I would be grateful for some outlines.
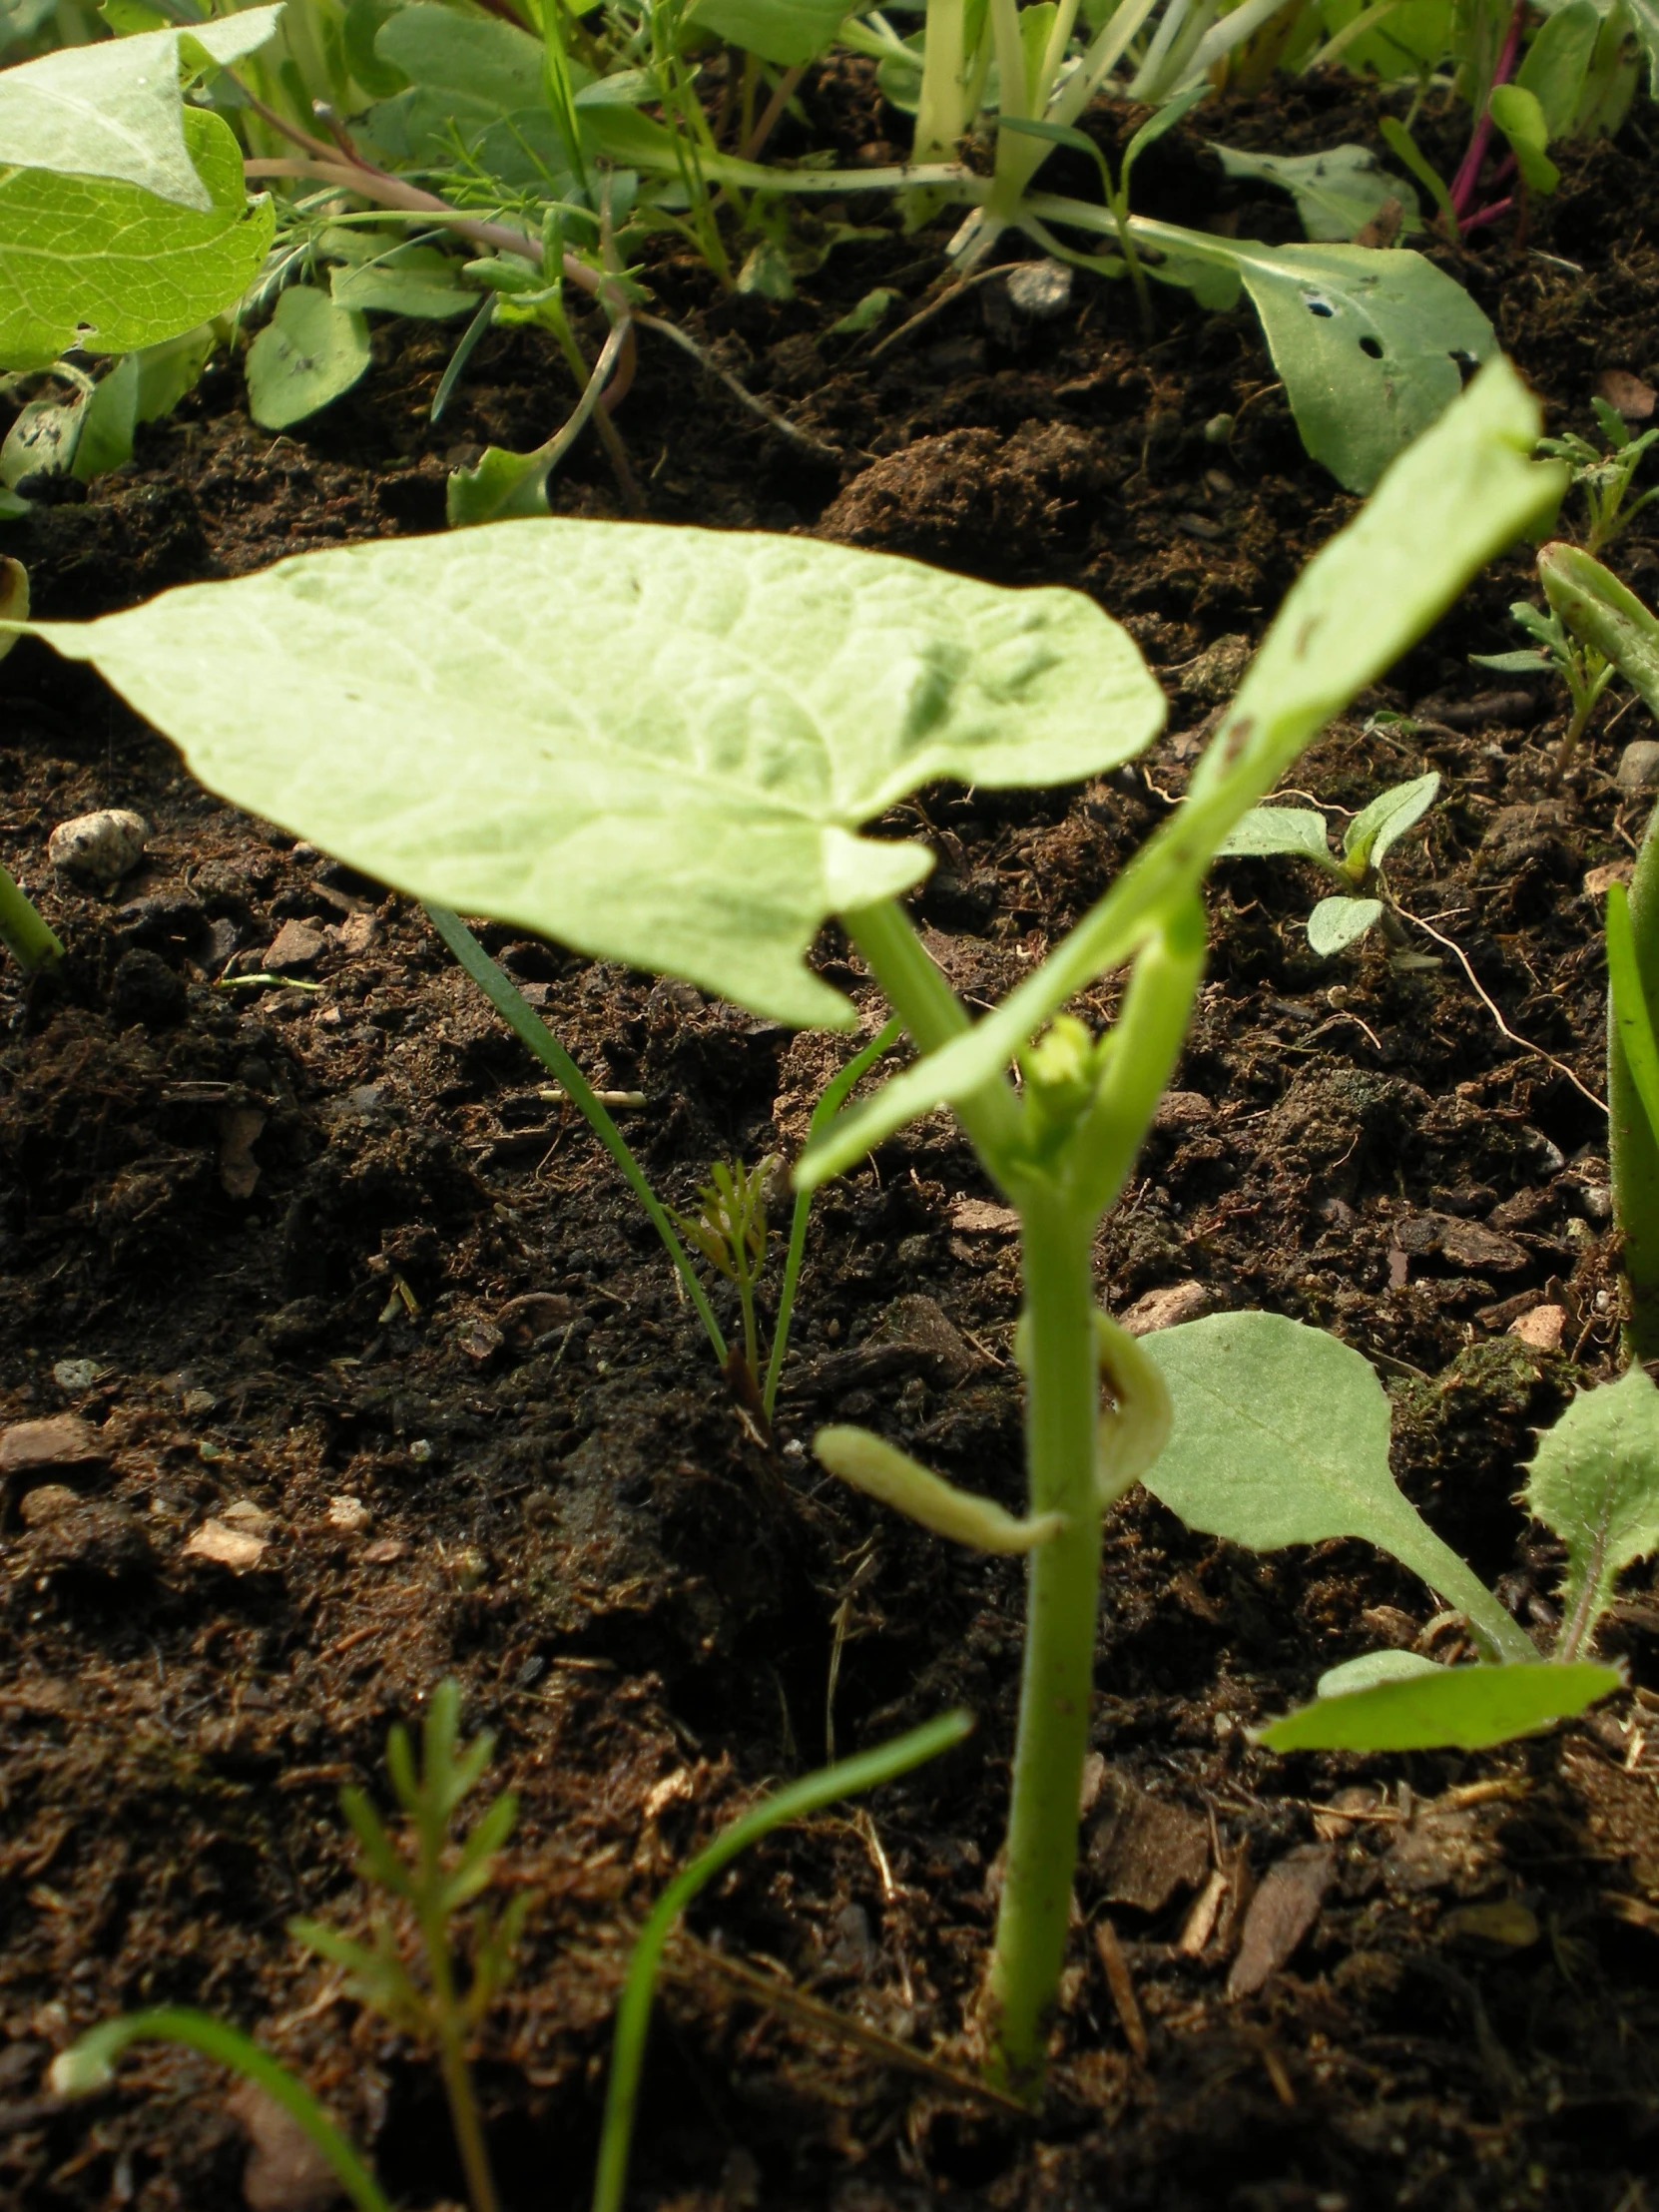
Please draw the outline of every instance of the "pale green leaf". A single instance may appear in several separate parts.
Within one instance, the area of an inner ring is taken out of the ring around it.
[[[1381,918],[1383,910],[1382,900],[1338,894],[1319,900],[1307,919],[1307,933],[1311,949],[1321,957],[1331,957],[1357,943]]]
[[[809,1188],[852,1165],[871,1144],[938,1105],[966,1096],[1000,1071],[1069,998],[1131,955],[1161,918],[1190,897],[1217,846],[1245,812],[1275,785],[1327,721],[1377,678],[1439,616],[1475,570],[1559,499],[1566,472],[1528,459],[1538,433],[1538,409],[1511,367],[1500,359],[1483,370],[1445,417],[1394,465],[1365,510],[1308,565],[1294,585],[1197,770],[1187,800],[1038,971],[965,1035],[912,1065],[809,1148],[797,1171],[798,1187]]]
[[[1555,1424],[1541,1435],[1522,1498],[1528,1512],[1551,1528],[1567,1547],[1567,1567],[1560,1595],[1564,1614],[1562,1649],[1570,1655],[1584,1646],[1613,1601],[1617,1576],[1625,1566],[1659,1548],[1659,1390],[1641,1366],[1635,1364],[1617,1382],[1579,1391]]]
[[[1165,1380],[1175,1408],[1170,1440],[1144,1480],[1148,1488],[1189,1526],[1259,1550],[1344,1537],[1362,1537],[1392,1555],[1465,1612],[1498,1648],[1515,1657],[1531,1653],[1527,1639],[1465,1565],[1428,1527],[1398,1489],[1389,1470],[1389,1402],[1373,1369],[1361,1355],[1326,1333],[1269,1313],[1222,1314],[1156,1332],[1142,1346]]]
[[[100,380],[84,408],[81,432],[74,455],[73,472],[82,482],[124,466],[132,458],[141,384],[140,355],[128,353]]]
[[[1540,651],[1522,649],[1493,655],[1468,655],[1471,664],[1497,673],[1513,675],[1532,675],[1550,672],[1555,666],[1549,655]]]
[[[1383,791],[1354,818],[1344,834],[1343,849],[1345,857],[1359,864],[1380,867],[1391,846],[1422,818],[1437,796],[1441,780],[1438,772],[1432,772]]]
[[[491,445],[486,447],[476,465],[452,470],[446,484],[446,520],[452,529],[506,519],[545,515],[549,512],[546,490],[550,469],[545,448],[522,453]]]
[[[1380,168],[1373,152],[1355,145],[1344,145],[1313,155],[1280,156],[1249,153],[1211,142],[1227,176],[1260,180],[1280,187],[1292,195],[1308,238],[1316,242],[1351,242],[1358,231],[1374,221],[1390,198],[1400,206],[1402,234],[1422,228],[1417,201],[1410,185]]]
[[[1488,360],[1498,349],[1491,324],[1465,290],[1417,253],[1337,245],[1294,245],[1278,248],[1251,245],[1239,248],[1239,272],[1254,303],[1306,447],[1350,491],[1370,492],[1393,457],[1441,414],[1462,388],[1462,366]]]
[[[140,379],[136,418],[147,423],[168,414],[197,383],[217,340],[212,325],[202,324],[162,343],[145,348],[138,355]]]
[[[255,420],[268,429],[283,429],[309,416],[353,386],[367,369],[370,353],[367,324],[360,310],[343,306],[317,288],[299,285],[281,292],[271,323],[256,336],[247,360],[248,405]]]
[[[460,265],[431,248],[416,248],[388,258],[353,267],[339,267],[330,271],[330,292],[335,304],[346,308],[441,319],[476,310],[481,294],[459,281]]]
[[[1634,26],[1637,39],[1648,68],[1649,93],[1652,98],[1659,99],[1659,0],[1624,0]]]
[[[1313,810],[1263,806],[1249,810],[1216,848],[1218,857],[1295,854],[1331,865],[1326,818]]]
[[[1555,192],[1561,175],[1545,151],[1549,135],[1543,109],[1535,95],[1518,85],[1508,84],[1493,89],[1488,101],[1489,115],[1507,140],[1526,188],[1543,196]]]
[[[846,12],[841,0],[696,0],[688,19],[729,42],[776,64],[794,66],[810,62],[829,48]]]
[[[1353,1694],[1384,1682],[1408,1680],[1442,1671],[1436,1661],[1409,1650],[1382,1649],[1364,1654],[1341,1664],[1321,1675],[1316,1686],[1318,1696],[1323,1699]]]
[[[882,321],[900,294],[890,288],[878,287],[863,294],[852,309],[830,325],[830,334],[845,335],[860,334],[874,327]]]
[[[48,394],[30,401],[20,410],[0,449],[0,483],[10,489],[33,474],[54,475],[70,470],[86,415],[87,401],[80,391],[68,395]]]
[[[70,46],[0,73],[0,167],[119,181],[160,199],[206,214],[219,204],[199,172],[187,135],[180,86],[180,30],[166,29],[134,37]],[[191,25],[188,35],[218,61],[227,64],[263,45],[275,30],[281,8],[273,5]]]
[[[42,170],[0,170],[0,368],[45,366],[75,345],[103,354],[148,347],[193,328],[235,303],[259,270],[274,232],[274,206],[268,195],[249,203],[237,141],[220,117],[194,109],[185,113],[185,132],[196,167],[213,200],[209,212],[197,213],[124,183],[55,175]]]
[[[463,912],[496,914],[600,956],[683,975],[760,1011],[803,1024],[846,1024],[852,1010],[801,962],[826,917],[894,894],[921,879],[929,860],[917,843],[860,838],[858,829],[918,786],[945,777],[991,789],[1072,782],[1133,757],[1160,727],[1164,703],[1130,639],[1082,594],[1056,589],[1009,591],[893,558],[796,537],[552,519],[489,525],[454,536],[366,543],[288,560],[259,575],[183,588],[134,611],[44,631],[62,653],[93,661],[217,791],[405,890]]]
[[[1274,1751],[1315,1750],[1391,1751],[1442,1748],[1475,1749],[1501,1743],[1573,1716],[1621,1686],[1621,1676],[1612,1668],[1587,1664],[1559,1665],[1518,1663],[1447,1668],[1319,1701],[1267,1726],[1256,1740]]]

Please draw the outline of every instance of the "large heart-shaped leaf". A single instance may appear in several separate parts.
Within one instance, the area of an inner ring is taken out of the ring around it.
[[[1461,1609],[1504,1657],[1532,1659],[1531,1643],[1461,1559],[1429,1528],[1399,1490],[1388,1467],[1390,1404],[1370,1363],[1335,1337],[1280,1316],[1249,1312],[1219,1315],[1156,1332],[1143,1348],[1165,1379],[1175,1410],[1170,1439],[1144,1481],[1189,1526],[1259,1550],[1344,1537],[1361,1537],[1388,1552]]]
[[[458,910],[507,917],[593,954],[680,974],[760,1011],[802,1024],[850,1022],[847,1003],[801,962],[825,917],[900,892],[927,872],[922,846],[859,836],[858,828],[921,784],[945,776],[991,788],[1070,782],[1131,758],[1161,726],[1165,704],[1131,640],[1083,595],[1060,589],[1009,591],[900,560],[796,537],[547,519],[484,525],[460,536],[368,543],[288,560],[259,575],[185,588],[87,625],[42,625],[59,652],[90,661],[182,750],[211,788],[404,889]]]
[[[1415,195],[1408,183],[1381,168],[1374,152],[1356,145],[1341,145],[1313,155],[1282,156],[1257,154],[1212,142],[1211,150],[1219,156],[1228,177],[1262,180],[1290,192],[1309,239],[1318,242],[1350,242],[1358,231],[1376,219],[1386,201],[1393,199],[1401,210],[1401,230],[1407,233],[1422,228]]]
[[[13,370],[48,364],[74,344],[106,354],[141,349],[185,332],[234,304],[258,272],[274,232],[274,208],[269,196],[248,202],[238,144],[225,122],[209,112],[186,110],[183,127],[194,167],[212,203],[204,213],[126,183],[54,174],[40,168],[0,170],[0,367]]]
[[[186,137],[180,75],[180,30],[164,29],[128,38],[67,47],[0,73],[0,166],[119,181],[163,200],[205,213],[216,204],[199,173]],[[280,6],[267,6],[191,25],[187,35],[219,62],[228,64],[265,44],[276,28]]]

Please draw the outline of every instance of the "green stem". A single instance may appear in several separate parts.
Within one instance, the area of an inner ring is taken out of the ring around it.
[[[835,1800],[876,1787],[960,1742],[974,1726],[970,1714],[953,1710],[883,1746],[816,1772],[774,1794],[727,1827],[664,1891],[636,1940],[617,2011],[612,2060],[593,2199],[593,2212],[621,2212],[626,2187],[633,2124],[657,1972],[664,1948],[680,1915],[712,1878],[746,1848],[786,1822],[800,1819]]]
[[[769,1422],[773,1416],[792,1321],[815,1192],[804,1189],[796,1193],[778,1311],[763,1395],[764,1406]],[[894,1017],[837,1074],[821,1094],[811,1117],[808,1134],[809,1147],[827,1126],[864,1073],[899,1039],[903,1024]]]
[[[1063,1513],[1067,1530],[1029,1554],[1026,1630],[1004,1884],[988,1983],[994,2078],[1009,2093],[1034,2104],[1041,2092],[1046,2039],[1065,1951],[1075,1863],[1081,1774],[1088,1740],[1099,1580],[1100,1517],[1095,1466],[1099,1401],[1092,1276],[1093,1220],[1056,1192],[1027,1191],[1021,1204],[1027,1357],[1026,1440],[1030,1514]]]
[[[886,900],[843,915],[843,925],[922,1055],[931,1053],[967,1031],[970,1019],[895,900]],[[1010,1083],[998,1075],[954,1103],[954,1110],[990,1174],[1001,1186],[1019,1135],[1020,1111]]]
[[[728,1355],[725,1340],[684,1247],[620,1131],[570,1055],[458,916],[448,909],[427,902],[425,911],[443,941],[513,1030],[554,1075],[612,1157],[651,1220],[685,1286],[723,1372]]]
[[[24,971],[31,974],[55,967],[64,957],[64,946],[7,870],[0,865],[0,938]]]
[[[1632,1363],[1659,1359],[1659,1136],[1648,1120],[1616,1022],[1608,1021],[1609,1161],[1615,1220],[1624,1240],[1623,1259],[1629,1307],[1624,1333],[1626,1354]],[[1628,893],[1632,944],[1650,1029],[1659,1030],[1659,837],[1655,833],[1659,813],[1657,808],[1646,830]]]
[[[421,1915],[420,1927],[432,1988],[432,2012],[440,2067],[454,2135],[473,2212],[498,2212],[496,2193],[465,2052],[465,2039],[446,1940],[446,1917],[441,1911],[433,1916]]]

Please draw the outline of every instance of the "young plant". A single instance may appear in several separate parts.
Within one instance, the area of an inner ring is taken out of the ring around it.
[[[1617,1383],[1581,1391],[1539,1443],[1524,1502],[1567,1546],[1563,1625],[1550,1663],[1461,1559],[1431,1530],[1398,1489],[1389,1470],[1389,1402],[1369,1361],[1334,1337],[1273,1314],[1217,1315],[1155,1333],[1142,1348],[1167,1386],[1175,1408],[1170,1440],[1143,1480],[1189,1526],[1257,1550],[1357,1536],[1389,1553],[1464,1616],[1487,1661],[1450,1668],[1414,1653],[1373,1652],[1330,1671],[1318,1684],[1318,1703],[1266,1727],[1260,1740],[1273,1749],[1397,1749],[1492,1745],[1569,1714],[1621,1686],[1619,1672],[1585,1657],[1611,1603],[1617,1571],[1659,1545],[1659,1390],[1638,1366]]]
[[[1659,839],[1654,836],[1659,810],[1648,821],[1627,896],[1622,885],[1610,884],[1605,918],[1609,985],[1608,1060],[1609,1161],[1615,1220],[1622,1236],[1626,1293],[1625,1343],[1632,1362],[1659,1360]],[[1584,650],[1624,676],[1654,716],[1659,716],[1659,620],[1607,568],[1579,549],[1555,541],[1539,553],[1539,570],[1553,613]]]
[[[57,966],[64,957],[64,946],[9,872],[0,865],[0,938],[25,974],[34,974]],[[29,611],[29,582],[24,565],[9,557],[0,557],[0,623],[26,622]],[[0,628],[0,661],[16,642],[16,630]]]
[[[1644,454],[1659,438],[1659,427],[1634,437],[1620,412],[1598,396],[1591,401],[1607,450],[1599,450],[1591,441],[1572,431],[1540,441],[1540,451],[1566,462],[1570,471],[1570,488],[1582,491],[1588,513],[1587,552],[1598,555],[1659,492],[1659,486],[1650,487],[1626,507],[1625,503]]]
[[[1567,722],[1550,767],[1550,784],[1557,784],[1574,759],[1585,728],[1615,672],[1613,664],[1569,629],[1553,606],[1546,613],[1518,600],[1510,605],[1511,620],[1535,642],[1532,647],[1491,655],[1470,655],[1472,664],[1505,675],[1553,674],[1567,687],[1570,709]]]
[[[1308,918],[1307,933],[1313,951],[1327,957],[1351,947],[1379,922],[1390,944],[1397,949],[1404,935],[1382,863],[1389,849],[1423,817],[1437,796],[1441,777],[1433,772],[1382,792],[1351,821],[1344,834],[1340,857],[1330,851],[1326,817],[1315,810],[1271,805],[1254,808],[1239,822],[1218,849],[1218,857],[1259,857],[1284,854],[1312,860],[1342,887],[1319,901]]]
[[[714,1162],[710,1181],[698,1192],[699,1210],[694,1216],[678,1212],[674,1218],[683,1236],[717,1273],[737,1288],[744,1335],[743,1358],[748,1380],[748,1395],[759,1401],[761,1375],[755,1293],[765,1268],[768,1242],[767,1188],[781,1161],[770,1155],[749,1170],[739,1162]]]
[[[853,1009],[802,960],[821,923],[835,914],[922,1057],[823,1132],[797,1167],[798,1187],[815,1187],[917,1118],[948,1105],[1021,1221],[1029,1562],[1028,1622],[1004,1884],[985,2006],[994,2077],[1035,2100],[1066,1939],[1090,1703],[1103,1509],[1139,1473],[1168,1413],[1162,1381],[1145,1351],[1097,1314],[1091,1272],[1096,1224],[1120,1192],[1179,1055],[1204,964],[1203,878],[1220,845],[1332,718],[1435,620],[1477,566],[1559,498],[1560,469],[1530,460],[1537,410],[1501,360],[1484,369],[1294,586],[1193,777],[1186,800],[1049,957],[977,1024],[932,963],[898,899],[931,864],[918,845],[859,833],[907,793],[942,777],[990,788],[1071,783],[1133,758],[1161,725],[1164,703],[1131,640],[1087,598],[1065,590],[1010,591],[815,540],[559,520],[485,527],[445,541],[385,540],[298,558],[89,623],[38,626],[57,651],[94,662],[216,791],[420,897],[512,919],[600,956],[683,975],[758,1012],[801,1024],[848,1026]],[[1108,971],[1125,970],[1120,1012],[1105,1037],[1054,1017]],[[604,633],[605,655],[571,656],[569,636]]]
[[[300,1940],[346,1969],[360,1997],[391,2023],[446,2052],[446,2032],[459,2030],[443,2074],[473,2210],[494,2205],[493,2186],[465,2061],[465,2042],[504,1981],[529,1896],[514,1901],[475,1944],[466,1995],[456,1996],[446,1935],[456,1909],[478,1895],[493,1877],[493,1857],[511,1830],[515,1801],[497,1796],[456,1852],[447,1850],[448,1816],[483,1774],[492,1744],[487,1734],[464,1748],[456,1744],[459,1686],[448,1679],[436,1688],[426,1723],[424,1771],[416,1777],[402,1730],[393,1730],[387,1764],[417,1841],[413,1863],[400,1854],[359,1792],[342,1792],[342,1808],[362,1846],[362,1879],[395,1897],[420,1930],[429,1971],[418,1981],[408,1969],[402,1944],[379,1923],[372,1951],[311,1921],[289,1924]],[[958,1709],[899,1738],[790,1784],[727,1825],[665,1891],[635,1942],[620,2000],[594,2195],[595,2212],[621,2212],[655,1982],[665,1947],[687,1906],[736,1856],[780,1826],[894,1779],[964,1740],[974,1722]],[[48,2078],[55,2095],[93,2094],[113,2081],[115,2061],[130,2044],[151,2041],[181,2044],[244,2075],[285,2110],[318,2150],[358,2212],[391,2212],[375,2177],[303,2083],[249,2037],[191,2006],[160,2006],[104,2021],[55,2058]]]

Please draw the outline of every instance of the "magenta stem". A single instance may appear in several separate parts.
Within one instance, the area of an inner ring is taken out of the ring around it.
[[[1493,128],[1488,105],[1491,91],[1507,82],[1515,67],[1526,8],[1526,0],[1516,1],[1480,115],[1475,124],[1467,150],[1450,188],[1451,207],[1460,233],[1466,226],[1466,212],[1476,193],[1479,173],[1491,139]]]
[[[1477,228],[1486,226],[1511,213],[1517,204],[1511,195],[1489,205],[1465,218],[1460,226],[1462,233],[1466,234]]]

